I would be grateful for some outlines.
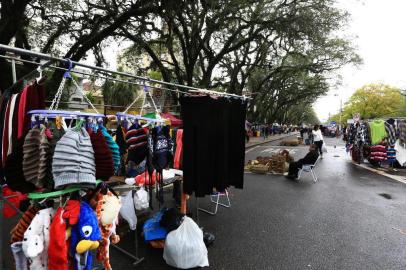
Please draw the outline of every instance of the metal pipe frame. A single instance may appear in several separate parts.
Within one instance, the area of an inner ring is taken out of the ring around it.
[[[6,45],[0,44],[0,51],[11,52],[16,54],[37,57],[45,60],[52,61],[57,61],[64,64],[68,64],[70,63],[74,66],[78,66],[98,71],[132,78],[146,82],[155,83],[168,86],[186,89],[193,90],[197,92],[209,93],[219,95],[237,97],[246,99],[246,97],[220,92],[203,89],[198,88],[184,85],[157,80],[125,72],[121,72],[100,67],[90,65],[82,63],[75,61],[73,61],[42,53],[14,47]]]

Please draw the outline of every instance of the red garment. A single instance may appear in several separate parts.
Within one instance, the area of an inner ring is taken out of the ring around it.
[[[3,168],[4,166],[7,158],[8,146],[8,138],[9,140],[8,131],[9,125],[8,125],[10,113],[10,109],[11,97],[10,99],[7,103],[6,113],[5,114],[3,126],[2,148],[2,158]]]
[[[179,169],[181,168],[183,147],[183,129],[179,129],[177,132],[176,137],[176,150],[174,158],[174,167],[175,169]]]
[[[21,136],[27,132],[28,132],[30,125],[30,121],[31,121],[30,117],[26,116],[27,112],[34,110],[41,109],[45,109],[45,89],[43,85],[38,85],[36,81],[31,85],[29,86],[24,89],[26,93],[25,94],[25,104],[20,101],[21,106],[22,105],[23,105],[22,109],[21,109],[24,116],[22,120],[23,120],[22,124],[23,123]],[[19,135],[20,133],[20,125],[19,127]],[[24,97],[22,97],[22,100],[24,100]],[[19,106],[19,111],[20,109],[20,105]],[[20,112],[19,115],[20,117]]]
[[[2,188],[2,193],[4,198],[5,197],[14,196],[10,198],[7,198],[7,201],[12,204],[18,209],[22,200],[26,199],[26,196],[22,195],[20,192],[16,192],[12,191],[9,187],[6,186]],[[3,213],[4,217],[9,218],[14,216],[18,213],[17,212],[14,208],[7,203],[5,203],[3,209]]]
[[[13,146],[16,141],[17,141],[18,135],[18,130],[19,118],[18,120],[19,114],[19,106],[21,98],[21,94],[18,94],[16,98],[15,108],[14,110],[12,124],[13,122],[13,129],[12,138]]]
[[[68,247],[66,239],[66,224],[65,219],[62,217],[64,209],[60,207],[57,211],[51,223],[50,228],[49,235],[50,235],[48,251],[48,269],[57,270],[64,270],[68,269]]]
[[[25,117],[26,117],[26,112],[25,108],[26,104],[27,93],[29,86],[27,85],[23,90],[21,94],[21,96],[18,109],[18,139],[19,137],[20,139],[23,134]]]

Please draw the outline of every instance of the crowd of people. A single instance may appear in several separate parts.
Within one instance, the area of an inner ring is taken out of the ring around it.
[[[250,137],[261,137],[265,140],[270,136],[274,135],[283,134],[288,134],[294,131],[298,131],[298,127],[290,124],[276,124],[278,123],[270,124],[252,124],[247,121],[246,122],[246,127],[245,125],[246,133],[246,141],[249,142]]]

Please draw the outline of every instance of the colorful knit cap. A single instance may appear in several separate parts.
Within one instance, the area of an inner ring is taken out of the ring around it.
[[[148,139],[147,134],[144,128],[141,127],[137,124],[133,124],[129,129],[126,134],[126,141],[128,149],[128,160],[133,162],[137,164],[141,163],[146,157],[148,152]]]
[[[114,165],[114,171],[116,172],[119,170],[120,166],[120,154],[119,147],[112,137],[108,132],[106,128],[105,127],[101,127],[101,130],[103,135],[112,154]]]
[[[90,136],[93,148],[95,154],[96,172],[96,179],[107,180],[114,175],[114,166],[112,154],[108,146],[105,138],[102,133],[100,129],[96,132],[92,132]]]

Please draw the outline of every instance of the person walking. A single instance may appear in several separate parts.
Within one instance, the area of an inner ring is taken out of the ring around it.
[[[320,130],[319,125],[314,125],[314,128],[312,132],[313,137],[313,141],[316,146],[317,146],[317,150],[319,151],[321,159],[323,156],[322,148],[323,144],[323,137],[321,129]]]

